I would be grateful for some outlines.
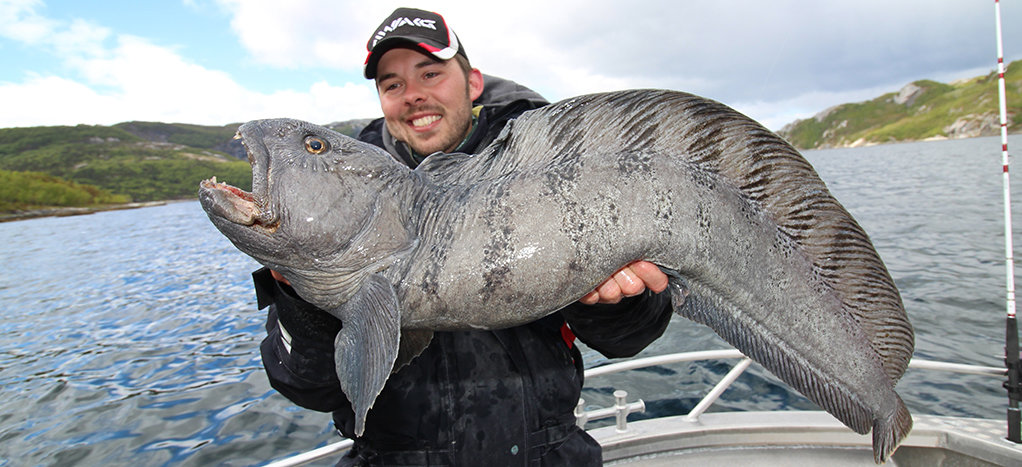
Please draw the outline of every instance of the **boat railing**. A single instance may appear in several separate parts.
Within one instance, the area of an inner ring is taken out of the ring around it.
[[[638,369],[679,363],[712,360],[739,360],[684,418],[689,421],[698,421],[699,417],[706,411],[751,364],[752,360],[736,349],[713,350],[685,352],[634,359],[587,369],[584,374],[586,379]],[[645,403],[640,399],[635,402],[627,402],[627,392],[620,390],[615,390],[615,406],[600,409],[584,410],[585,400],[580,400],[575,412],[577,426],[584,428],[586,424],[595,420],[612,417],[616,418],[615,430],[622,433],[628,431],[627,420],[629,414],[645,411]],[[909,364],[910,368],[962,374],[969,374],[1004,378],[1007,374],[1007,368],[951,363],[913,358]],[[350,440],[347,439],[270,463],[266,467],[291,467],[304,465],[328,457],[333,456],[350,448],[354,442]]]

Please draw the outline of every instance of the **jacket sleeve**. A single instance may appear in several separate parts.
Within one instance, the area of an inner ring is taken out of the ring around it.
[[[272,387],[297,405],[313,410],[331,412],[347,403],[334,370],[334,337],[341,328],[340,321],[298,297],[291,287],[274,279],[266,267],[253,272],[258,305],[259,309],[269,307],[266,324],[267,336],[262,342],[260,347],[263,364]]]
[[[626,298],[616,305],[605,304],[587,305],[576,302],[563,309],[562,313],[573,332],[583,343],[610,358],[632,357],[662,335],[671,319],[670,293],[665,291],[658,294],[647,290],[638,296]]]

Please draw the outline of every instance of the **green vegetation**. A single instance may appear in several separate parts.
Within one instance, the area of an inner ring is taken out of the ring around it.
[[[245,190],[251,190],[251,170],[242,145],[233,138],[239,125],[211,126],[134,121],[110,126],[78,125],[0,129],[0,213],[56,207],[89,207],[99,205],[195,198],[201,180],[213,177]],[[350,137],[357,134],[370,120],[363,119],[330,124]]]
[[[83,143],[92,141],[116,141],[131,142],[140,140],[130,133],[110,127],[85,125],[71,126],[33,127],[0,129],[0,161],[11,155],[48,146],[57,143]]]
[[[125,203],[130,201],[127,196],[113,194],[108,191],[92,186],[66,181],[47,174],[35,172],[16,172],[0,170],[0,212],[8,212],[55,206],[64,207],[83,207],[87,206]]]
[[[128,158],[94,161],[66,175],[73,180],[105,187],[116,193],[123,193],[129,195],[133,201],[147,201],[191,198],[196,196],[200,181],[215,175],[220,181],[224,181],[245,190],[251,190],[251,170],[248,163],[236,160],[229,162],[224,161],[192,160],[185,157],[171,155],[163,157]]]
[[[73,206],[194,198],[200,181],[213,176],[246,190],[250,189],[251,175],[249,164],[212,147],[230,147],[235,129],[226,127],[204,127],[188,125],[146,124],[134,122],[111,127],[81,125],[0,129],[0,170],[6,171],[0,195],[0,212],[8,212],[32,207]]]
[[[787,126],[778,133],[796,146],[804,149],[875,144],[936,138],[955,138],[994,135],[1000,132],[998,101],[997,74],[992,74],[949,84],[926,80],[912,83],[896,93],[889,93],[869,101],[842,105],[824,111],[813,118],[797,121]],[[1010,130],[1019,131],[1018,125],[1022,120],[1022,62],[1015,62],[1008,66],[1005,76]]]
[[[114,128],[123,130],[147,140],[177,144],[199,148],[215,148],[225,144],[231,140],[240,124],[232,124],[218,127],[184,124],[172,124],[156,122],[139,122],[135,121],[116,124]]]
[[[99,136],[87,138],[83,141],[76,135],[73,141],[54,136],[49,139],[49,144],[39,145],[37,138],[25,138],[22,131],[14,130],[0,130],[0,148],[7,141],[34,141],[30,148],[14,153],[0,153],[0,169],[12,171],[44,173],[80,184],[92,185],[116,194],[123,195],[137,202],[195,197],[199,181],[216,175],[219,179],[248,190],[252,179],[249,164],[224,154],[181,145],[140,141],[131,137],[126,141],[115,138],[105,139]],[[32,128],[29,133],[53,133],[46,129]]]
[[[368,119],[358,119],[332,123],[325,125],[327,128],[353,138],[356,138],[359,133],[374,119],[370,118]]]
[[[173,124],[154,122],[128,122],[114,125],[114,128],[121,129],[143,140],[158,143],[167,143],[173,145],[180,145],[226,153],[238,159],[246,159],[246,153],[241,143],[233,139],[240,124],[231,124],[219,127],[184,124]]]

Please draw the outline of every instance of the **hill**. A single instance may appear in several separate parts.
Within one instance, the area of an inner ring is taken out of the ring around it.
[[[365,119],[358,119],[336,122],[331,123],[323,126],[353,138],[357,136],[374,118],[367,118]]]
[[[152,201],[194,197],[200,180],[214,175],[241,186],[250,185],[250,170],[248,164],[226,153],[209,148],[145,139],[123,128],[98,126],[80,125],[73,127],[66,126],[0,129],[0,170],[42,173],[84,186],[89,186],[126,197],[128,201]]]
[[[905,86],[898,92],[886,94],[866,102],[844,104],[824,110],[812,118],[793,122],[781,129],[778,134],[800,149],[858,146],[929,139],[952,139],[996,135],[1000,132],[997,73],[947,84],[929,80],[916,81]],[[1020,132],[1018,120],[1022,114],[1022,61],[1009,64],[1005,74],[1009,131]]]
[[[39,211],[46,208],[98,206],[108,204],[194,198],[200,181],[215,175],[218,179],[247,190],[251,184],[251,174],[244,147],[234,137],[238,124],[216,126],[134,121],[108,126],[85,125],[13,128],[0,129],[0,184],[0,213]],[[356,135],[370,120],[362,119],[332,123],[327,126],[350,136]]]
[[[243,161],[246,157],[246,153],[242,144],[233,138],[240,123],[230,124],[220,127],[185,124],[173,124],[154,122],[140,122],[136,121],[117,124],[114,128],[121,129],[143,140],[158,143],[166,143],[203,149],[225,153]]]
[[[122,204],[130,201],[126,196],[113,194],[108,191],[91,186],[67,181],[47,174],[35,172],[16,172],[0,170],[0,212],[31,209],[41,207],[79,207],[108,204]]]

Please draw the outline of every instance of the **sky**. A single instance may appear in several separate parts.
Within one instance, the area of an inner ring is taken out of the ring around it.
[[[722,102],[776,130],[793,121],[810,117],[834,105],[868,100],[923,78],[947,82],[994,72],[997,58],[994,0],[705,0],[595,0],[483,2],[475,0],[413,2],[326,0],[59,0],[0,0],[0,127],[91,124],[109,125],[130,120],[222,125],[262,118],[289,117],[321,123],[382,116],[373,84],[362,76],[367,39],[396,7],[407,6],[440,12],[458,35],[473,65],[483,72],[515,80],[554,101],[586,93],[635,88],[665,88],[689,92]],[[1001,5],[1005,61],[1022,59],[1022,0],[1002,0]]]

